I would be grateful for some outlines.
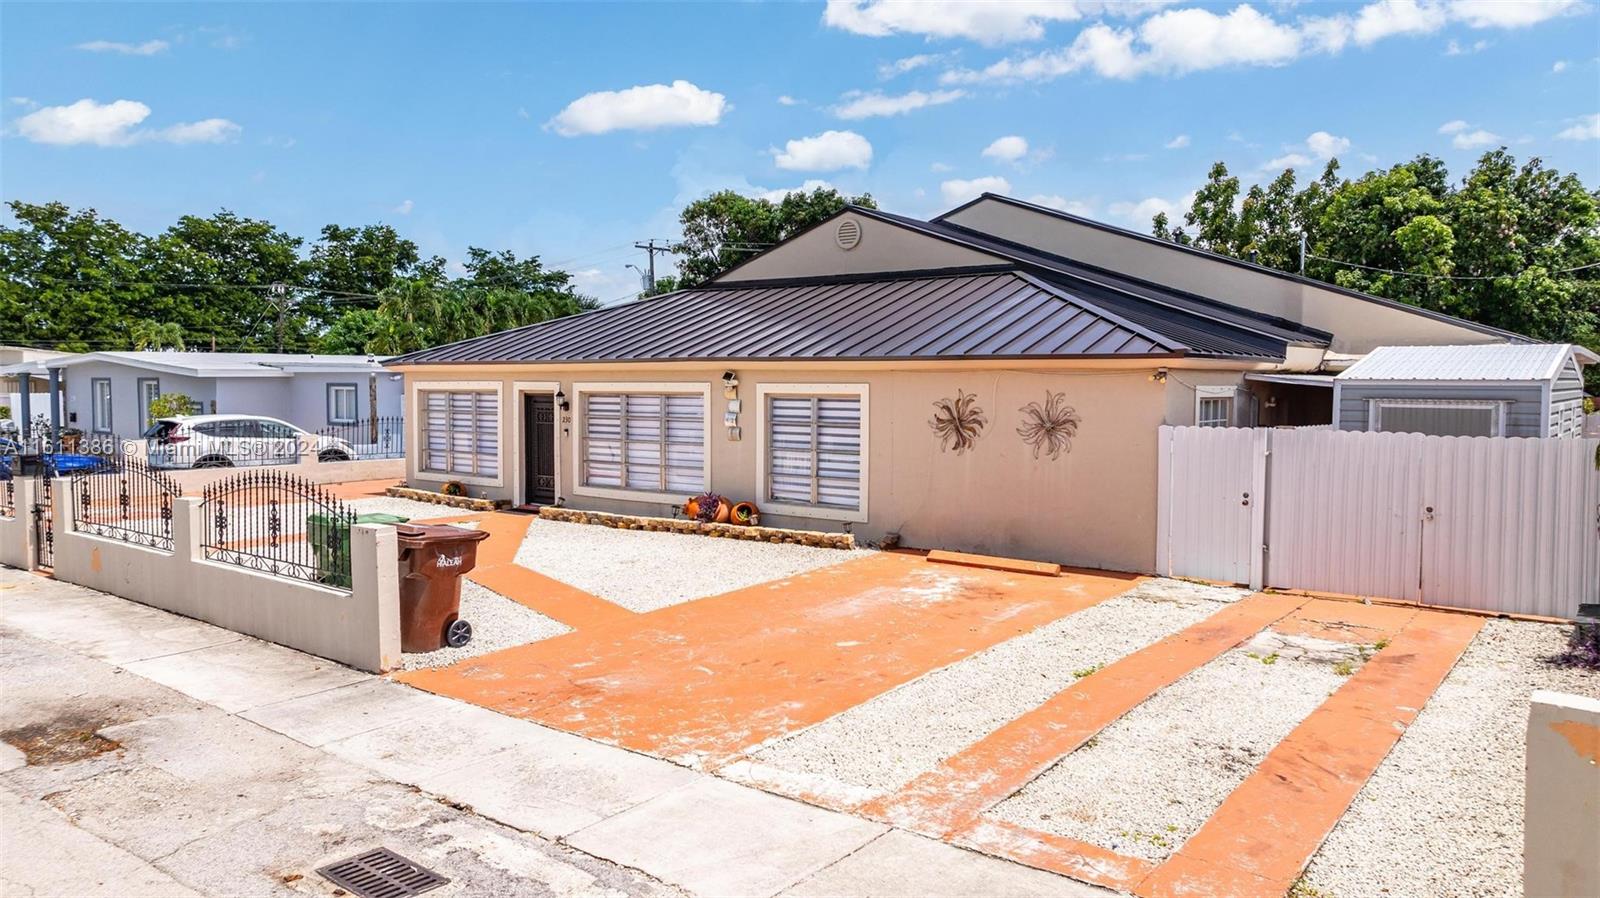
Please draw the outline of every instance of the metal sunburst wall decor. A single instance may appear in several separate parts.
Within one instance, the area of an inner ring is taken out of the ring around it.
[[[948,451],[953,448],[956,454],[960,455],[973,448],[983,429],[988,423],[984,412],[977,405],[977,396],[958,389],[957,397],[953,400],[947,397],[934,402],[935,412],[928,424],[940,441],[941,451]]]
[[[1032,402],[1022,407],[1023,424],[1017,428],[1017,432],[1032,449],[1034,458],[1038,459],[1044,451],[1052,461],[1058,459],[1062,453],[1070,453],[1072,440],[1082,420],[1073,407],[1066,404],[1065,394],[1047,391],[1045,403]]]

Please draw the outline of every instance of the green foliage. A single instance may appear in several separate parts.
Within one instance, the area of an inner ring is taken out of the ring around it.
[[[1310,277],[1527,335],[1540,341],[1573,342],[1600,350],[1600,267],[1577,269],[1600,262],[1600,200],[1574,175],[1555,172],[1535,158],[1520,164],[1502,148],[1484,154],[1458,185],[1452,185],[1443,162],[1427,155],[1352,179],[1340,179],[1337,160],[1331,160],[1319,179],[1299,188],[1292,168],[1240,195],[1240,183],[1221,162],[1214,164],[1184,218],[1185,228],[1174,229],[1165,214],[1152,220],[1153,235],[1221,253],[1287,271],[1300,270],[1300,234],[1305,234],[1309,250],[1304,272]],[[1600,365],[1586,371],[1590,390],[1600,390]]]
[[[385,225],[354,227],[327,225],[311,246],[268,223],[223,210],[208,217],[185,216],[154,238],[134,233],[90,209],[74,211],[61,203],[34,204],[12,201],[13,226],[0,227],[0,313],[8,340],[73,352],[122,349],[264,351],[278,346],[280,308],[284,309],[281,340],[286,351],[357,354],[392,346],[416,348],[594,308],[595,301],[576,293],[567,272],[545,268],[537,257],[517,258],[514,254],[469,247],[462,278],[449,279],[442,258],[422,258],[416,245]],[[418,300],[420,308],[408,308],[406,296]],[[286,284],[282,295],[270,288]]]
[[[149,402],[148,414],[153,419],[188,415],[196,413],[197,405],[190,397],[181,393],[173,392],[162,394]]]
[[[688,204],[679,216],[684,237],[672,249],[679,257],[678,287],[692,287],[707,282],[723,272],[837,213],[848,204],[876,209],[876,202],[868,195],[847,198],[834,189],[820,187],[808,192],[794,190],[777,203],[763,198],[752,198],[731,190],[720,191]]]

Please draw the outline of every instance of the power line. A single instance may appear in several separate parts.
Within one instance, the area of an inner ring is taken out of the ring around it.
[[[1438,275],[1391,269],[1340,260],[1309,253],[1305,253],[1307,258],[1370,271],[1396,275],[1440,280],[1463,281],[1489,281],[1515,277],[1532,269],[1525,269],[1521,273],[1484,276],[1468,276]],[[1593,262],[1571,268],[1548,272],[1553,275],[1568,274],[1593,268],[1600,267],[1600,262]]]

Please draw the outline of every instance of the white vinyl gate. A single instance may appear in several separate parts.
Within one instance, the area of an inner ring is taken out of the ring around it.
[[[1579,604],[1600,602],[1600,440],[1450,437],[1305,429],[1239,429],[1163,427],[1157,564],[1162,573],[1271,586],[1410,600],[1431,604],[1557,617],[1573,617]],[[1256,484],[1247,507],[1240,505],[1241,484]],[[1236,523],[1241,508],[1253,518],[1248,531]],[[1206,429],[1230,436],[1195,433]]]

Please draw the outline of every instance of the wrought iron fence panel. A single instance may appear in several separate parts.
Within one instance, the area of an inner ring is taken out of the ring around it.
[[[54,553],[53,500],[53,486],[56,478],[52,475],[47,467],[42,467],[36,476],[35,503],[31,511],[35,529],[35,568],[53,570]]]
[[[73,475],[70,482],[74,530],[170,552],[173,548],[172,531],[173,500],[181,495],[181,487],[173,480],[136,459],[118,456],[100,468]]]
[[[355,522],[356,512],[318,485],[297,475],[268,468],[247,471],[203,488],[203,550],[207,559],[279,576],[346,589],[351,586],[350,529]]]
[[[0,484],[0,517],[16,518],[16,491],[15,484],[17,475],[15,466],[4,469],[5,478]]]
[[[358,459],[395,458],[403,457],[405,453],[405,435],[404,418],[400,416],[380,416],[355,422],[330,425],[316,431],[316,435],[336,438],[349,444]]]

